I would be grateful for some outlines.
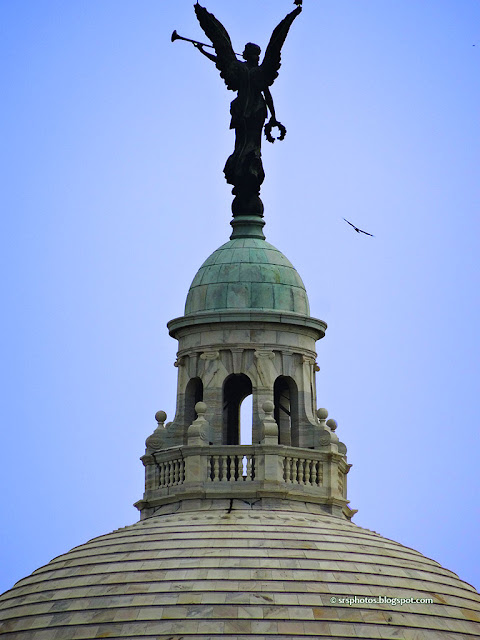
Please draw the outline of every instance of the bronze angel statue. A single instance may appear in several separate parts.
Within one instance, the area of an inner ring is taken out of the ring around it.
[[[242,56],[245,62],[238,60],[233,50],[231,40],[226,30],[214,15],[210,13],[197,2],[194,7],[196,15],[201,27],[212,43],[216,56],[204,50],[204,44],[192,40],[198,50],[215,64],[228,89],[237,92],[237,97],[232,101],[230,110],[231,116],[230,128],[235,130],[235,146],[234,151],[227,161],[224,170],[226,181],[233,186],[232,192],[235,196],[232,206],[233,215],[263,215],[263,205],[259,197],[260,187],[265,177],[261,157],[261,145],[262,131],[269,112],[271,117],[265,126],[265,135],[267,140],[273,143],[272,128],[278,128],[280,132],[279,141],[285,137],[286,129],[276,118],[272,97],[269,88],[278,76],[281,58],[281,50],[291,25],[295,18],[302,12],[301,0],[296,0],[297,7],[282,20],[274,30],[260,65],[260,57],[261,49],[257,44],[246,43]]]

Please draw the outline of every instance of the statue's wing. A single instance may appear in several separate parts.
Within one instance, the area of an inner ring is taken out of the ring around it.
[[[227,88],[235,91],[238,90],[238,74],[236,73],[239,63],[235,55],[229,35],[225,28],[215,16],[209,12],[197,2],[194,7],[197,18],[201,27],[214,46],[217,58],[216,62],[216,66],[219,70],[221,76],[225,81]]]
[[[277,77],[281,64],[281,50],[291,25],[296,17],[301,13],[302,7],[299,5],[296,9],[287,15],[278,25],[273,32],[266,50],[264,58],[261,67],[267,86],[271,86]]]

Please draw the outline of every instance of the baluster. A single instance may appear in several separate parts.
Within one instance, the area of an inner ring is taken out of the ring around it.
[[[290,482],[295,483],[297,479],[297,461],[296,459],[292,457],[291,460],[290,480]]]
[[[302,459],[301,464],[301,480],[302,484],[306,485],[307,483],[307,461],[306,459]]]
[[[284,460],[284,476],[285,482],[290,482],[291,468],[291,458],[289,457],[285,457]]]
[[[311,484],[315,486],[317,485],[317,464],[319,464],[315,461],[312,462],[311,471]]]
[[[253,479],[252,476],[252,457],[253,456],[250,455],[246,456],[246,480],[249,481]]]
[[[225,476],[226,476],[226,461],[224,456],[223,455],[219,455],[219,481],[223,481]]]
[[[219,455],[215,455],[213,456],[214,462],[214,474],[213,481],[218,482],[220,479],[220,459],[219,461],[220,456]]]
[[[297,458],[297,481],[299,484],[303,484],[304,476],[304,460],[299,458],[298,460]]]
[[[310,467],[309,460],[305,459],[304,459],[303,463],[304,471],[304,484],[307,485],[310,483],[310,476],[309,478],[310,471]]]
[[[224,482],[228,482],[230,474],[231,466],[231,460],[230,456],[221,456],[221,460],[222,474],[221,480]]]
[[[174,462],[174,485],[178,485],[179,481],[179,462],[180,461],[176,460]]]
[[[160,475],[159,484],[160,487],[163,487],[165,482],[165,471],[164,464],[163,462],[159,464]]]
[[[185,462],[182,458],[180,470],[180,484],[182,484],[184,483],[185,475]]]
[[[288,459],[288,471],[287,480],[290,484],[291,483],[293,482],[294,470],[294,465],[295,463],[294,458],[290,457]]]
[[[311,483],[310,479],[311,469],[311,461],[309,460],[304,460],[304,467],[305,471],[304,484],[306,485],[310,485]]]
[[[317,481],[317,485],[319,486],[323,485],[323,464],[322,462],[318,462],[318,468]]]
[[[297,458],[293,458],[292,461],[292,482],[294,483],[298,483],[298,469],[299,461]]]

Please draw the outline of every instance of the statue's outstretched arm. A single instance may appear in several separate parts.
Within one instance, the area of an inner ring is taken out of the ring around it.
[[[204,56],[216,63],[218,58],[215,55],[208,53],[203,47],[205,46],[200,43],[195,42],[194,45]]]

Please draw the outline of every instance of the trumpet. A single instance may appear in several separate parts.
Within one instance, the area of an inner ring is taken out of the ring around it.
[[[174,30],[171,37],[171,41],[173,42],[180,39],[185,41],[190,42],[195,45],[200,45],[205,47],[214,48],[213,45],[204,43],[188,38],[179,35],[176,30]],[[234,52],[236,56],[243,56],[243,54],[238,53]]]

